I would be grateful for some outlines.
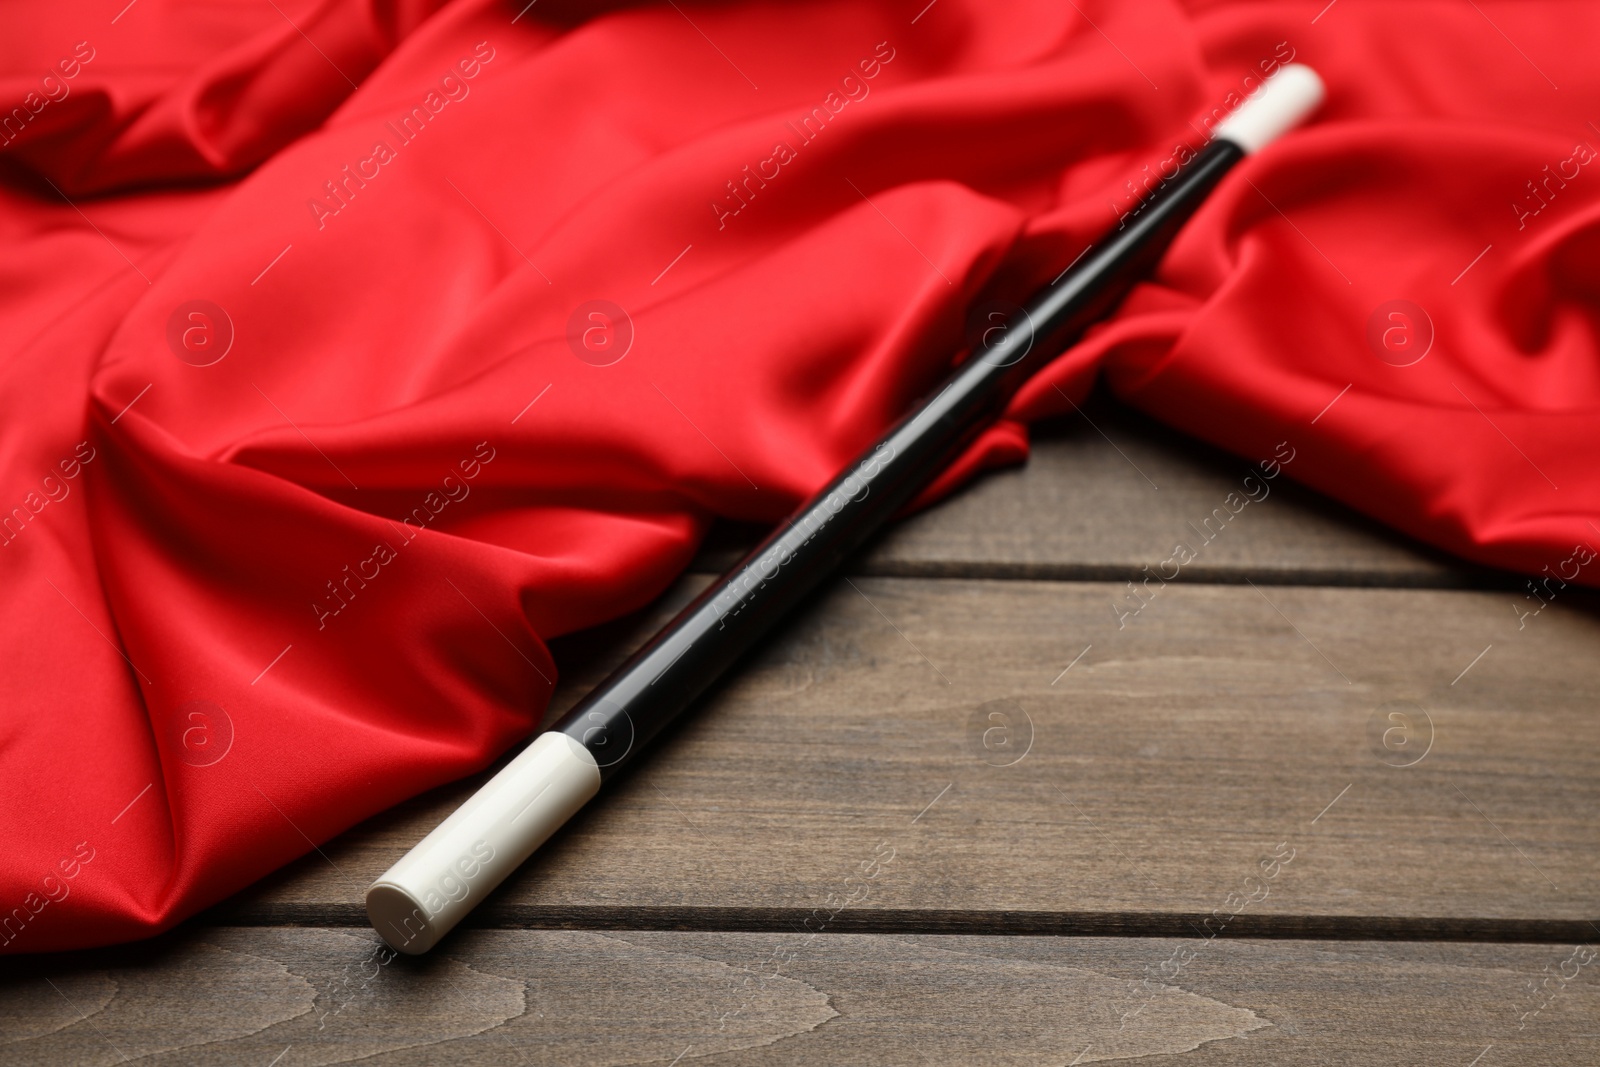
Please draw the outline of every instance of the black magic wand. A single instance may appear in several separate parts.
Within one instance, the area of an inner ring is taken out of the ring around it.
[[[371,924],[392,948],[414,955],[427,951],[625,766],[741,656],[899,510],[998,416],[1019,385],[1116,304],[1138,277],[1155,264],[1175,234],[1233,166],[1295,125],[1323,99],[1322,82],[1307,66],[1287,65],[1215,129],[1215,137],[1174,175],[1150,191],[1131,214],[1006,322],[997,343],[980,347],[933,396],[901,421],[547,731],[541,735],[368,889],[366,901]]]

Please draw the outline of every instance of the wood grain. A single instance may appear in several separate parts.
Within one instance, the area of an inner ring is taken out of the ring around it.
[[[1027,465],[989,473],[948,500],[897,525],[853,566],[853,572],[872,575],[1127,580],[1170,556],[1177,542],[1196,543],[1198,531],[1251,471],[1251,464],[1167,429],[1112,401],[1100,400],[1080,415],[1035,427]],[[1424,587],[1506,584],[1507,579],[1454,562],[1292,482],[1293,464],[1207,544],[1187,570],[1191,580],[1233,582]],[[744,527],[716,529],[694,566],[697,571],[720,574],[765,531]]]
[[[1120,628],[1111,607],[1127,590],[1111,584],[854,578],[828,591],[670,737],[635,774],[604,794],[480,909],[471,921],[484,924],[746,928],[801,921],[830,901],[861,893],[858,869],[890,849],[894,860],[843,919],[879,929],[957,929],[1178,931],[1228,906],[1276,851],[1294,856],[1232,927],[1271,935],[1577,937],[1593,916],[1600,791],[1599,622],[1576,598],[1557,602],[1518,630],[1513,593],[1199,585],[1180,579],[1162,588]],[[224,908],[228,921],[359,921],[362,889],[452,809],[476,781],[436,792],[355,829]],[[567,703],[609,664],[597,655],[564,680]]]
[[[163,939],[145,948],[58,957],[24,968],[10,962],[0,978],[0,1058],[10,1065],[227,1062],[290,1067],[358,1061],[374,1064],[892,1064],[969,1062],[1024,1067],[1102,1062],[1348,1065],[1403,1062],[1584,1064],[1595,1062],[1600,994],[1592,954],[1569,946],[1259,942],[1245,940],[953,937],[848,935],[469,931],[425,959],[389,958],[366,931],[210,928]]]

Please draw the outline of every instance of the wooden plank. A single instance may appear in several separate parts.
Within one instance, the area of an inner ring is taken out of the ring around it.
[[[1456,937],[1567,936],[1593,915],[1600,798],[1599,621],[1573,596],[1518,624],[1513,593],[1167,584],[1135,615],[1114,615],[1127,590],[1111,584],[858,578],[830,589],[671,735],[642,767],[592,804],[474,916],[477,923],[521,925],[648,925],[735,928],[804,918],[815,907],[860,893],[858,869],[893,850],[892,868],[850,912],[871,928],[1078,930],[1177,930],[1261,886],[1234,926],[1263,933],[1425,931]],[[235,921],[360,921],[362,889],[448,813],[477,780],[428,794],[346,834],[312,855],[227,905],[222,914]],[[559,707],[600,677],[611,657],[596,656],[564,679]],[[1269,887],[1256,872],[1292,851]]]
[[[1143,1058],[1140,1063],[1339,1064],[1589,1064],[1595,1062],[1600,992],[1593,949],[1521,944],[1251,942],[1247,940],[1022,938],[846,935],[469,931],[423,960],[391,959],[365,931],[211,928],[142,948],[9,965],[0,984],[0,1057],[9,1065],[224,1062],[293,1067],[310,1064],[688,1064],[850,1064],[983,1062],[1027,1067]]]
[[[992,472],[938,506],[904,521],[852,566],[856,573],[879,575],[1126,580],[1169,557],[1178,541],[1198,548],[1200,556],[1186,568],[1194,580],[1307,584],[1453,587],[1507,582],[1444,557],[1290,481],[1294,466],[1269,484],[1251,486],[1259,500],[1247,504],[1204,544],[1204,524],[1232,493],[1239,493],[1252,465],[1164,428],[1125,408],[1104,400],[1077,416],[1036,427],[1027,466]],[[715,529],[693,569],[720,574],[765,531],[749,527]]]

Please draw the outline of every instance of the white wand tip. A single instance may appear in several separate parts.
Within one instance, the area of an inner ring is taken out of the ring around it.
[[[1255,153],[1298,124],[1320,105],[1325,95],[1325,84],[1314,70],[1302,64],[1289,64],[1281,68],[1250,97],[1214,129],[1214,138],[1231,141],[1248,153]]]

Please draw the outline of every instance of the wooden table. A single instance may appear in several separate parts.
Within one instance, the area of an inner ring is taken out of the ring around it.
[[[590,807],[428,958],[390,960],[363,919],[362,890],[478,783],[443,789],[370,821],[166,938],[114,950],[8,961],[0,988],[0,1063],[397,1064],[1079,1064],[1144,1056],[1140,1063],[1503,1065],[1600,1063],[1600,966],[1593,880],[1600,805],[1600,626],[1590,601],[1571,590],[1531,618],[1514,579],[1456,566],[1278,478],[1267,498],[1228,510],[1249,468],[1104,403],[1040,433],[1028,468],[999,474],[896,529],[760,651],[633,775]],[[652,612],[557,644],[563,710],[729,558],[742,533],[731,531]],[[1200,548],[1173,580],[1128,589],[1170,557],[1177,540]]]

